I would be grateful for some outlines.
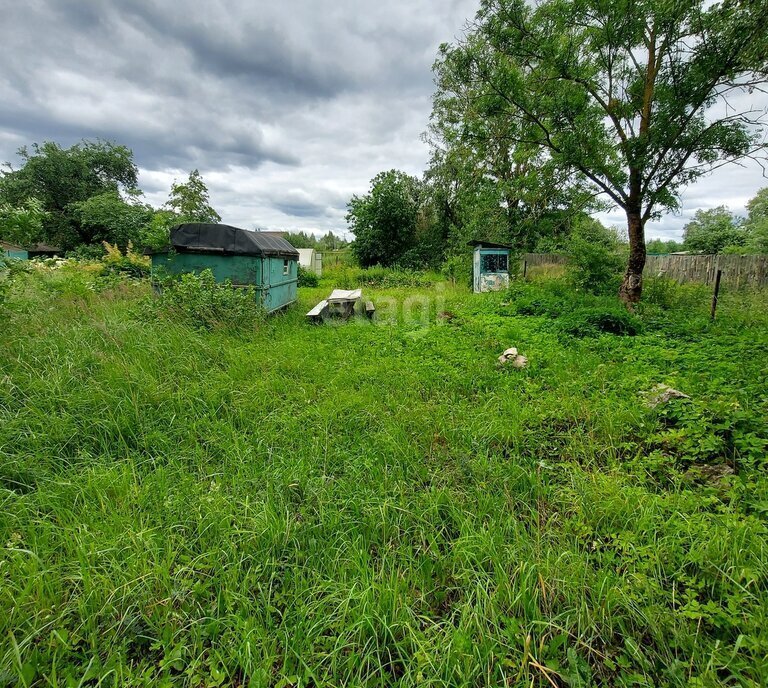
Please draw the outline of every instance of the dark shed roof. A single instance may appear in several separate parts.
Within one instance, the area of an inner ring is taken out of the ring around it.
[[[171,230],[171,244],[177,252],[218,253],[229,255],[240,255],[266,257],[273,256],[298,260],[299,255],[297,250],[283,238],[222,224],[189,223],[177,226]]]
[[[0,240],[0,249],[7,250],[23,251],[24,249],[20,246],[6,241]]]
[[[62,253],[62,248],[53,246],[42,243],[35,243],[37,244],[30,245],[27,249],[29,253],[52,254]]]
[[[510,249],[514,248],[510,245],[479,240],[475,240],[468,242],[468,246],[487,248],[496,248]]]

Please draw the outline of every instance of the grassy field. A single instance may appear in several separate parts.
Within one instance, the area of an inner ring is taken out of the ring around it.
[[[365,289],[381,310],[379,323],[310,326],[302,316],[332,285],[300,290],[300,305],[249,328],[199,330],[158,308],[146,283],[92,277],[80,269],[25,276],[0,318],[0,686],[765,686],[768,682],[768,480],[766,476],[768,317],[767,294],[724,294],[715,324],[709,323],[706,291],[651,284],[648,304],[636,318],[625,318],[611,300],[577,295],[561,281],[516,285],[509,293],[476,295],[443,284]],[[650,409],[641,395],[663,382],[690,395]],[[531,361],[523,371],[498,367],[497,355],[514,345]]]

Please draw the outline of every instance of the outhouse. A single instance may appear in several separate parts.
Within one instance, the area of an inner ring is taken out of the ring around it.
[[[482,241],[471,241],[468,245],[474,247],[473,258],[473,291],[477,293],[505,289],[509,284],[509,254],[512,247],[508,245]]]
[[[273,312],[295,301],[297,297],[298,263],[299,252],[284,238],[222,224],[190,223],[179,225],[170,231],[170,249],[152,254],[152,278],[191,272],[198,273],[210,268],[217,282],[231,281],[233,286],[241,287],[250,286],[256,288],[267,311]]]

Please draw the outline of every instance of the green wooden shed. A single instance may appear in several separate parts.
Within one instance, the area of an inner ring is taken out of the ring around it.
[[[11,243],[3,241],[0,241],[0,253],[10,258],[21,259],[27,259],[29,256],[27,250],[21,247]]]
[[[173,228],[170,233],[170,246],[168,250],[152,253],[152,273],[154,277],[192,272],[197,273],[209,268],[218,282],[230,280],[233,286],[251,286],[256,288],[267,312],[272,312],[285,307],[296,300],[298,275],[298,252],[291,244],[281,237],[221,224],[187,223]]]

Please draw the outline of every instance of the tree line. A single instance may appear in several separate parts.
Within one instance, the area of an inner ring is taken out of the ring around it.
[[[138,169],[129,148],[111,141],[81,141],[67,149],[52,141],[21,148],[18,153],[22,163],[17,169],[7,162],[0,176],[0,236],[7,241],[24,246],[40,243],[52,245],[66,251],[102,253],[102,241],[124,248],[130,243],[139,248],[167,246],[169,227],[184,222],[218,222],[221,216],[210,206],[208,190],[198,169],[191,171],[186,181],[172,183],[167,202],[158,209],[143,201],[143,193],[138,186]]]
[[[112,142],[85,140],[67,148],[50,141],[19,149],[20,167],[7,162],[0,172],[0,239],[25,247],[40,243],[57,247],[71,255],[94,256],[103,254],[103,242],[125,249],[130,243],[138,249],[166,247],[171,226],[187,222],[218,223],[221,219],[219,213],[211,206],[208,189],[199,171],[192,170],[185,181],[172,183],[167,201],[158,209],[145,202],[138,184],[138,170],[130,148]],[[288,233],[288,239],[295,247],[334,250],[345,248],[349,242],[331,232],[319,238],[306,232]]]
[[[556,248],[595,211],[615,206],[625,211],[628,248],[619,296],[630,306],[640,299],[646,252],[645,223],[680,207],[681,190],[721,165],[765,154],[764,111],[748,96],[761,92],[768,76],[768,36],[764,30],[768,0],[726,0],[722,2],[647,0],[482,0],[474,21],[458,41],[442,45],[434,68],[436,90],[426,139],[432,147],[432,159],[421,180],[391,170],[374,179],[368,194],[350,200],[348,220],[356,236],[355,249],[362,263],[408,261],[434,255],[434,246],[449,257],[469,238],[503,241],[520,250]]]
[[[350,242],[342,237],[335,235],[331,230],[319,238],[308,232],[301,231],[297,232],[287,232],[286,237],[287,241],[296,248],[313,248],[319,251],[331,251],[342,250],[348,247]]]

